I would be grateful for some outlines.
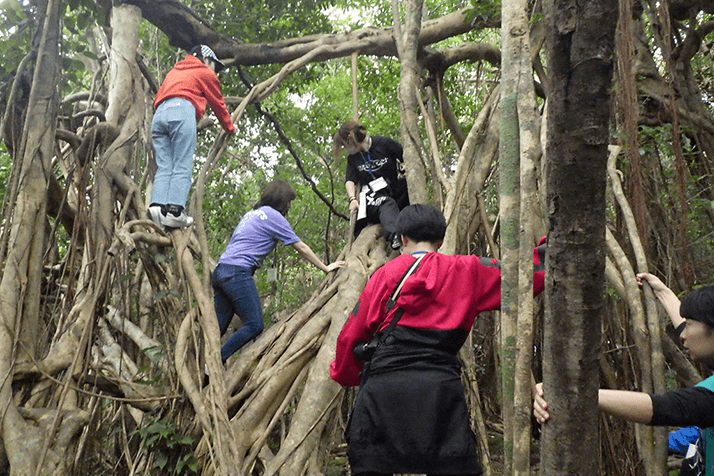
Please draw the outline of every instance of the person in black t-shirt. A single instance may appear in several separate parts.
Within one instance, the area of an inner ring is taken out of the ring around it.
[[[371,223],[380,223],[387,234],[386,238],[393,249],[399,249],[400,241],[396,232],[395,223],[401,209],[409,205],[409,200],[403,164],[403,150],[401,145],[392,139],[382,136],[371,136],[365,127],[355,121],[346,121],[339,129],[333,137],[333,154],[336,158],[343,147],[348,152],[345,179],[345,186],[351,214],[357,213],[355,236],[366,226]]]
[[[698,426],[701,432],[699,446],[704,456],[705,472],[706,476],[714,476],[714,383],[714,374],[692,387],[682,388],[661,394],[652,394],[643,392],[609,389],[600,389],[598,395],[598,404],[600,411],[628,421],[657,426]],[[689,293],[681,300],[657,278],[649,273],[641,273],[637,275],[638,283],[646,281],[651,285],[655,295],[668,313],[672,322],[680,333],[684,348],[691,358],[706,365],[711,369],[714,365],[714,286],[706,286],[695,289]],[[537,383],[535,391],[533,413],[539,423],[545,424],[551,416],[544,394],[543,383]]]

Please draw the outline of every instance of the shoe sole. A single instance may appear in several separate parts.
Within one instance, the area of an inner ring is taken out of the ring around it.
[[[164,226],[172,228],[179,228],[191,226],[194,222],[193,218],[189,216],[184,215],[185,219],[181,219],[181,217],[176,217],[169,215],[165,216],[167,217],[162,217],[161,221]]]

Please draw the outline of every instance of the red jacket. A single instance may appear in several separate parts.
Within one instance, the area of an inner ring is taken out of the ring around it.
[[[232,122],[220,90],[220,84],[215,73],[199,59],[192,55],[187,55],[185,59],[176,63],[172,70],[168,72],[155,98],[153,105],[155,110],[161,102],[168,98],[179,97],[189,100],[193,105],[196,111],[196,120],[200,119],[204,113],[208,102],[225,130],[229,132],[235,131],[235,127]]]
[[[497,261],[470,255],[444,255],[437,253],[428,253],[422,260],[416,272],[405,281],[395,307],[390,312],[386,312],[386,303],[400,279],[415,258],[410,255],[402,255],[389,262],[375,272],[367,284],[337,339],[336,356],[330,367],[332,379],[344,386],[355,386],[360,384],[360,373],[364,364],[355,357],[353,350],[358,343],[369,342],[374,335],[388,325],[397,309],[402,308],[404,312],[397,325],[397,330],[401,327],[425,330],[435,330],[439,336],[467,335],[479,312],[500,309],[501,302],[501,271]],[[534,254],[534,293],[538,294],[544,290],[544,273],[541,258],[536,250]],[[455,343],[459,347],[463,344],[461,340]],[[452,333],[442,331],[457,331]]]

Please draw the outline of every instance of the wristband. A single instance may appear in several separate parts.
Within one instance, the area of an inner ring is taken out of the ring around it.
[[[348,203],[352,203],[350,202],[354,200],[355,202],[356,200],[356,199],[353,195],[352,197],[349,197]]]

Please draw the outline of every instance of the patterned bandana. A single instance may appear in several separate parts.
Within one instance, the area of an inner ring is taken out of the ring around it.
[[[225,64],[218,59],[215,54],[211,48],[205,45],[201,45],[201,53],[204,58],[208,58],[216,62],[216,64],[221,68],[217,68],[216,71],[217,73],[221,69],[225,68]]]

